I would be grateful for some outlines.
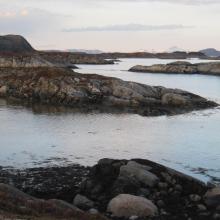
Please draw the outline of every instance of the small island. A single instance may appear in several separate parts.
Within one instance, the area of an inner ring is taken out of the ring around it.
[[[177,74],[200,74],[213,75],[220,76],[220,62],[213,62],[203,63],[191,64],[190,62],[182,61],[176,61],[178,62],[174,62],[167,64],[157,64],[149,66],[145,66],[139,65],[133,67],[128,71],[135,72],[154,73],[158,73]]]

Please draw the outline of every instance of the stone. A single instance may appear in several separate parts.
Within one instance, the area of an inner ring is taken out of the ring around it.
[[[220,218],[220,214],[219,213],[215,213],[213,216],[213,219],[215,219],[219,220]]]
[[[134,220],[138,219],[138,216],[132,216],[128,219],[130,220]]]
[[[89,213],[93,215],[95,215],[99,213],[100,212],[96,209],[93,208],[89,210]]]
[[[127,194],[121,194],[111,200],[108,205],[107,211],[111,213],[116,217],[122,217],[129,218],[132,216],[144,217],[148,217],[155,216],[158,212],[158,210],[156,206],[149,200],[142,197],[135,196]]]
[[[200,196],[196,194],[191,194],[190,196],[190,200],[193,202],[197,202],[201,201],[201,196]]]
[[[163,182],[159,182],[158,185],[159,188],[162,189],[167,189],[168,188],[168,184]]]
[[[157,205],[160,209],[161,208],[165,207],[165,204],[163,200],[159,200],[157,203]]]
[[[184,188],[180,185],[179,184],[175,185],[174,189],[175,187],[175,191],[176,190],[181,192],[183,189]]]
[[[77,194],[74,199],[73,204],[79,208],[86,210],[90,209],[94,207],[94,202],[89,199],[86,197],[82,195],[78,194]]]
[[[197,208],[199,212],[203,212],[207,210],[206,206],[202,204],[198,204],[197,207]]]
[[[0,97],[2,97],[6,96],[7,92],[7,86],[3,86],[1,87],[0,88]]]
[[[148,171],[150,168],[146,166],[144,166],[135,162],[131,161],[128,164],[120,167],[120,172],[119,176],[123,177],[124,176],[131,177],[136,179],[141,183],[147,186],[151,187],[155,186],[159,179],[156,175]]]
[[[208,206],[212,206],[216,207],[220,205],[220,186],[216,187],[207,191],[204,197],[205,202]]]

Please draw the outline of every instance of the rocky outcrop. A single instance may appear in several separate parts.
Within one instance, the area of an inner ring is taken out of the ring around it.
[[[31,54],[27,55],[17,55],[9,56],[3,55],[5,56],[0,56],[0,68],[29,68],[46,67],[54,67],[55,65],[45,60],[39,56],[35,54]]]
[[[4,36],[0,36],[0,53],[28,53],[36,51],[32,48],[32,47],[27,41],[26,39],[21,36],[17,35],[6,35]]]
[[[78,64],[84,64],[97,65],[114,64],[114,60],[111,59],[109,60],[106,59],[100,55],[88,54],[84,53],[80,53],[62,52],[39,52],[39,55],[44,59],[48,61],[57,65],[64,66],[71,68],[75,68],[75,65]]]
[[[14,99],[31,103],[51,104],[56,105],[92,109],[96,108],[106,110],[117,110],[121,112],[124,111],[148,116],[165,115],[178,114],[196,110],[208,108],[217,106],[217,104],[201,97],[188,92],[176,89],[169,89],[162,87],[154,87],[132,82],[128,82],[115,78],[89,74],[80,74],[64,68],[55,68],[40,67],[36,68],[0,68],[0,96],[10,99]]]
[[[220,63],[218,62],[202,63],[192,64],[188,62],[187,62],[177,61],[179,62],[175,62],[167,64],[157,64],[150,66],[144,66],[138,65],[133,67],[128,71],[137,72],[155,73],[159,73],[184,74],[200,74],[215,75],[220,76]]]

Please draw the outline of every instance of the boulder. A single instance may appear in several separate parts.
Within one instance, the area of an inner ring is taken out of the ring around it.
[[[216,207],[220,205],[220,186],[219,186],[217,187],[216,187],[207,191],[204,197],[205,201],[205,203],[209,206],[211,206]]]
[[[131,195],[127,194],[121,194],[111,200],[108,205],[107,211],[113,214],[114,216],[119,217],[123,217],[128,218],[132,216],[145,217],[149,217],[154,216],[157,214],[158,210],[156,206],[149,200],[145,198]]]
[[[137,163],[133,161],[131,161],[127,163],[129,164],[120,167],[120,172],[119,177],[129,177],[134,178],[139,182],[146,186],[152,187],[156,185],[156,184],[159,180],[159,178],[154,174],[148,171],[152,168],[151,167],[142,165]]]
[[[86,197],[82,195],[78,194],[77,194],[74,199],[73,204],[79,208],[86,210],[88,210],[94,207],[94,202],[89,199]]]

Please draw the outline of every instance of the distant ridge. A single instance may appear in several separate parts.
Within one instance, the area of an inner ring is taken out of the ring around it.
[[[103,51],[99,50],[93,50],[79,49],[69,49],[68,52],[79,53],[94,54],[100,54],[105,53]]]
[[[203,53],[207,56],[212,57],[220,57],[220,51],[217,50],[213,48],[209,48],[205,49],[199,51]]]
[[[35,51],[28,41],[23,37],[19,35],[6,35],[4,36],[0,36],[0,53],[26,53],[33,52]]]

